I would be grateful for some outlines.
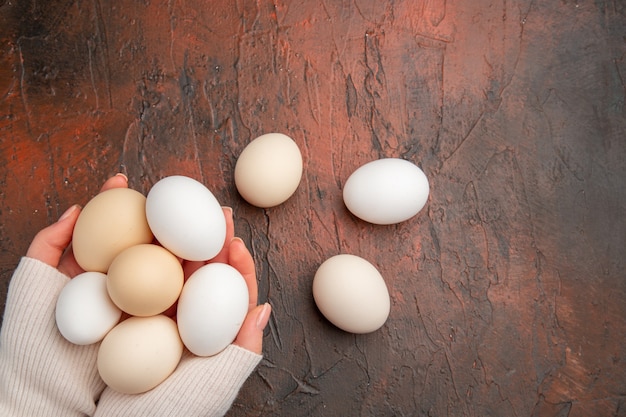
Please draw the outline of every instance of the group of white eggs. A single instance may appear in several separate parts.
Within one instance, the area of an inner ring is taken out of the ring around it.
[[[194,179],[182,176],[170,176],[158,181],[150,190],[147,197],[132,189],[118,188],[102,192],[87,203],[79,216],[73,234],[72,244],[76,261],[86,271],[68,282],[57,299],[56,321],[61,334],[72,343],[86,345],[102,341],[98,353],[98,371],[106,384],[117,391],[130,394],[144,392],[157,386],[173,372],[181,358],[185,347],[196,356],[216,355],[234,340],[248,311],[249,295],[245,280],[235,268],[223,263],[210,263],[199,268],[185,282],[182,261],[208,261],[222,250],[226,236],[226,222],[221,206],[209,189]],[[349,254],[340,254],[330,258],[320,265],[313,280],[313,295],[320,312],[337,327],[352,333],[369,333],[381,327],[389,316],[390,304],[388,289],[378,270],[365,259]],[[426,175],[415,165],[402,159],[386,158],[363,165],[347,179],[342,193],[346,207],[357,217],[374,224],[391,224],[405,221],[419,212],[428,200],[429,186]],[[241,196],[252,205],[267,208],[282,204],[297,190],[302,174],[302,156],[296,143],[285,134],[271,133],[260,136],[248,144],[239,157],[235,169],[235,184]]]

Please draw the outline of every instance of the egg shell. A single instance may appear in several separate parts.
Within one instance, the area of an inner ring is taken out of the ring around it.
[[[258,207],[265,208],[276,206],[286,201],[296,190],[300,182],[303,168],[302,155],[296,143],[289,136],[279,133],[269,133],[257,137],[246,146],[238,158],[234,174],[236,187],[241,196],[249,203]]]
[[[178,334],[176,323],[171,319],[163,315],[157,315],[149,317],[132,317],[125,320],[112,329],[104,338],[99,348],[97,360],[97,369],[104,382],[115,391],[126,394],[136,394],[148,391],[163,382],[176,368],[182,356],[183,345]]]
[[[106,286],[106,275],[99,272],[86,272],[76,276],[65,285],[58,296],[55,311],[55,319],[59,330],[65,339],[77,345],[87,345],[95,343],[103,339],[108,332],[117,324],[121,317],[122,311],[113,303],[108,294]]]
[[[346,207],[357,217],[374,224],[387,225],[403,222],[416,215],[426,204],[429,194],[429,182],[423,171],[416,165],[406,160],[395,158],[384,158],[364,164],[352,173],[344,184],[343,191],[343,197]]]
[[[197,180],[183,176],[169,176],[158,181],[151,189],[148,194],[146,204],[146,212],[149,225],[160,244],[179,257],[186,260],[197,261],[209,260],[217,255],[225,243],[226,233],[226,221],[221,207],[218,201],[210,190]]]
[[[176,302],[183,286],[184,280],[183,269],[180,262],[172,253],[160,246],[152,244],[143,244],[127,248],[115,257],[109,268],[107,276],[107,288],[112,301],[121,309],[128,314],[138,316],[150,316],[162,313]]]
[[[244,278],[236,269],[229,265],[221,263],[211,263],[200,268],[190,276],[183,288],[178,302],[177,319],[180,335],[186,347],[197,356],[211,356],[217,354],[229,345],[236,337],[247,314],[249,302],[249,295],[247,286]]]
[[[147,222],[145,210],[146,199],[140,192],[126,188],[116,188],[102,192],[90,200],[82,210],[77,220],[73,233],[72,241],[73,253],[78,264],[86,271],[93,271],[106,273],[113,258],[123,250],[131,246],[144,243],[149,243],[154,239]]]
[[[370,262],[358,256],[347,254],[340,254],[330,258],[321,264],[315,274],[313,282],[313,294],[316,305],[322,314],[333,324],[344,331],[360,334],[373,332],[383,326],[389,315],[390,309],[390,300],[388,290],[382,275]]]

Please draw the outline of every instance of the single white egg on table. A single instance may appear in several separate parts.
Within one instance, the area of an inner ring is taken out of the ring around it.
[[[225,242],[226,234],[226,222],[221,206],[210,190],[197,180],[183,176],[169,176],[158,181],[150,190],[146,199],[146,215],[148,223],[154,235],[161,245],[182,259],[194,261],[202,261],[211,259],[219,253]]]
[[[387,287],[381,274],[370,262],[358,256],[347,254],[341,254],[329,258],[321,264],[315,274],[312,287],[315,303],[322,314],[332,323],[339,328],[347,332],[360,334],[373,332],[383,326],[390,312],[390,299]]]
[[[395,158],[384,158],[364,164],[352,173],[344,184],[343,191],[344,202],[349,211],[361,219],[374,224],[385,225],[400,223],[416,215],[426,204],[429,194],[429,182],[423,171],[416,165],[406,160]]]
[[[249,295],[247,285],[242,275],[230,265],[221,263],[210,263],[200,268],[191,275],[184,286],[178,302],[177,319],[179,333],[184,344],[191,352],[198,356],[211,356],[217,354],[233,342],[240,329],[247,314],[249,302]]]
[[[86,345],[98,342],[117,324],[121,317],[122,312],[113,302],[108,295],[106,281],[107,277],[104,273],[96,272],[84,272],[71,279],[63,288],[57,300],[55,312],[55,317],[58,329],[65,339],[77,345]]]
[[[295,141],[290,137],[280,133],[267,133],[256,138],[247,145],[238,158],[234,171],[235,184],[239,193],[247,202],[258,207],[265,208],[276,206],[284,202],[296,191],[301,179],[303,168],[303,163],[301,153]]]

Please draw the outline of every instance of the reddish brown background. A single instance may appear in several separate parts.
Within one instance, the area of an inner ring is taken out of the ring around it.
[[[0,259],[2,300],[14,267],[36,231],[52,222],[73,202],[86,203],[107,177],[120,170],[128,175],[132,187],[144,192],[163,175],[184,174],[202,180],[236,215],[236,229],[252,249],[256,261],[262,301],[269,300],[275,309],[265,340],[265,359],[243,388],[230,416],[626,416],[626,145],[625,141],[626,7],[623,1],[371,0],[307,1],[5,1],[0,1]],[[373,334],[356,336],[336,330],[316,311],[309,286],[319,263],[337,253],[353,253],[374,262],[385,278],[393,301],[387,325]],[[402,157],[421,165],[432,183],[429,204],[417,217],[396,226],[373,226],[353,218],[342,205],[341,189],[348,175],[361,164],[380,157]],[[302,149],[306,169],[297,193],[282,206],[266,210],[251,207],[238,196],[232,180],[237,155],[252,138],[273,131],[289,134]]]

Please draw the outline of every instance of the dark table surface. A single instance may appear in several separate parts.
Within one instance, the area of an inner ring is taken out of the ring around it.
[[[203,181],[224,205],[233,206],[237,232],[251,248],[257,265],[261,301],[269,301],[275,309],[264,341],[264,360],[246,383],[229,416],[626,416],[626,88],[626,4],[621,1],[288,1],[8,1],[0,3],[0,291],[3,302],[12,272],[36,231],[55,220],[72,203],[86,204],[107,177],[121,170],[130,178],[130,186],[144,193],[162,176],[181,173]],[[336,329],[319,314],[310,287],[315,270],[326,258],[339,253],[357,254],[376,265],[386,280],[392,302],[390,318],[379,331],[355,336]],[[430,179],[431,193],[427,206],[416,217],[395,226],[375,226],[352,217],[343,204],[340,190],[351,172],[365,162],[382,157],[401,157],[420,165]],[[266,210],[252,207],[238,195],[232,177],[237,156],[251,139],[268,132],[283,132],[296,140],[304,157],[304,175],[296,193],[283,205]]]

